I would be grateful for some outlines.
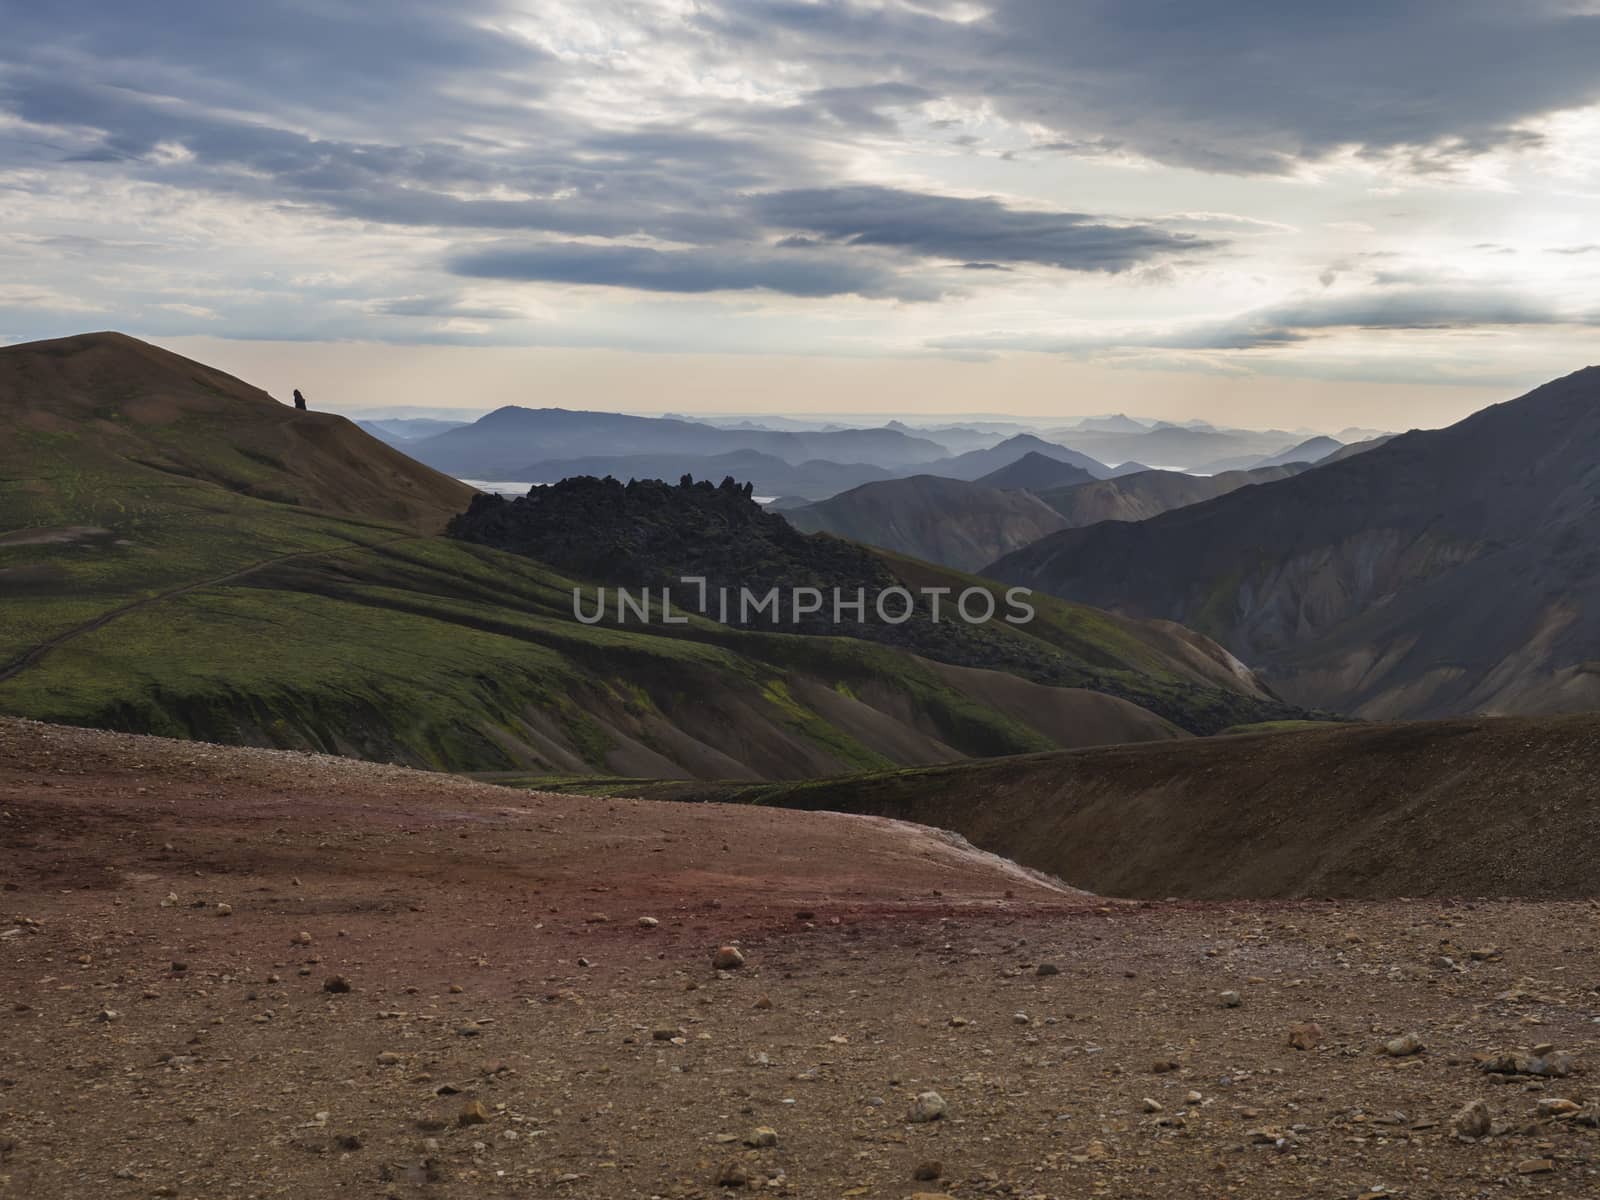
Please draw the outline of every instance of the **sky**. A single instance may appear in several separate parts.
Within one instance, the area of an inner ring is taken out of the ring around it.
[[[0,344],[113,327],[195,355],[284,395],[296,385],[331,408],[524,404],[635,411],[1078,415],[1116,411],[1292,428],[1435,426],[1595,361],[1600,289],[1600,0],[1347,0],[1339,5],[1180,0],[387,0],[0,2]]]

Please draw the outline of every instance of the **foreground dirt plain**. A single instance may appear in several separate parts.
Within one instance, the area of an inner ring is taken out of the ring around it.
[[[1600,1195],[1600,1131],[1590,1125],[1600,1047],[1599,913],[1589,902],[1121,903],[1073,892],[920,827],[832,814],[546,796],[340,760],[0,722],[0,1195],[23,1197],[709,1197],[759,1193],[804,1197],[1467,1197]],[[1568,1077],[1487,1074],[1478,1058],[1535,1049]],[[1473,1100],[1486,1104],[1490,1123],[1464,1139],[1452,1119]],[[939,1120],[908,1121],[917,1096],[934,1091],[947,1105]],[[745,964],[719,973],[712,953],[733,942]],[[1378,1047],[1414,1032],[1423,1049],[1395,1057]]]

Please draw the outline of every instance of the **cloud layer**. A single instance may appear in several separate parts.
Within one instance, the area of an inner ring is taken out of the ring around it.
[[[1026,349],[1078,353],[1142,346],[1204,352],[1279,350],[1362,333],[1577,327],[1600,303],[1581,283],[1591,240],[1574,214],[1600,184],[1595,162],[1581,154],[1600,93],[1600,9],[1571,0],[1356,0],[1339,6],[1048,0],[478,0],[369,4],[64,1],[10,12],[0,67],[0,338],[41,336],[101,322],[159,334],[660,346],[707,325],[706,304],[729,314],[707,347],[749,330],[753,343],[851,353]],[[1506,229],[1549,229],[1543,243],[1507,244]]]

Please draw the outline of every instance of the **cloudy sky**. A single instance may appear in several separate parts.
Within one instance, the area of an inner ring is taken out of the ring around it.
[[[551,404],[640,410],[1094,413],[1115,410],[1305,426],[1434,424],[1591,362],[1600,307],[1600,0],[1345,0],[1340,5],[1231,0],[409,0],[65,0],[0,3],[0,342],[116,327],[207,358],[284,394],[297,383],[332,406]]]

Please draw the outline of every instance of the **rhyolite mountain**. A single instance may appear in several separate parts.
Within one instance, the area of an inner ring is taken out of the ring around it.
[[[1352,457],[1133,524],[1112,522],[1063,531],[1002,559],[988,570],[994,577],[1139,616],[1173,619],[1208,634],[1265,674],[1281,694],[1297,702],[1377,719],[1475,713],[1544,713],[1600,707],[1600,368],[1590,367],[1440,430],[1410,432]]]
[[[919,475],[904,479],[870,483],[803,508],[786,511],[785,516],[796,528],[808,532],[825,532],[964,571],[976,571],[1001,556],[1067,526],[1060,514],[1026,491],[1011,491],[930,475]],[[1042,463],[1083,479],[1087,474],[1078,468],[1039,456]]]
[[[1038,493],[1038,498],[1064,518],[1064,527],[1080,527],[1107,520],[1141,521],[1174,509],[1208,500],[1246,486],[1288,478],[1308,468],[1306,463],[1231,472],[1210,476],[1191,475],[1180,472],[1148,470],[1105,480],[1093,481]]]
[[[683,626],[585,625],[573,617],[574,580],[545,562],[434,533],[468,506],[474,491],[386,446],[340,416],[297,410],[219,370],[116,333],[0,347],[0,713],[78,725],[233,743],[316,750],[441,769],[777,780],[1102,742],[1186,736],[1153,708],[1178,713],[1195,730],[1283,709],[1217,647],[1188,631],[1043,599],[1033,633],[1016,643],[1074,687],[936,660],[872,641],[734,629],[698,618]],[[904,575],[938,569],[904,563]]]

